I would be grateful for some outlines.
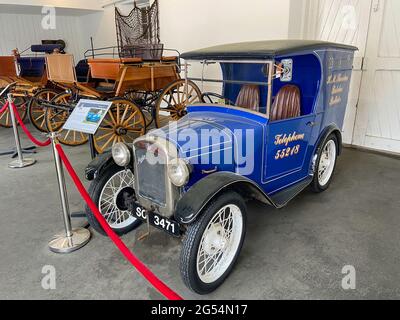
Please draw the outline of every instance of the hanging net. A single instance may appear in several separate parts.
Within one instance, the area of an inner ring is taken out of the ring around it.
[[[115,15],[118,46],[120,57],[141,57],[145,59],[157,59],[161,58],[163,46],[160,42],[159,9],[158,0],[155,0],[151,6],[146,8],[138,8],[135,2],[133,10],[127,15],[121,14],[117,7],[115,10]]]

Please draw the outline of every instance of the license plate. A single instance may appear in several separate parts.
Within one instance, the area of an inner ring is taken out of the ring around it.
[[[176,222],[162,216],[154,212],[149,212],[141,206],[134,204],[133,207],[133,212],[136,217],[144,222],[148,222],[154,227],[164,231],[171,235],[176,237],[180,237],[181,235],[180,229],[180,225]]]

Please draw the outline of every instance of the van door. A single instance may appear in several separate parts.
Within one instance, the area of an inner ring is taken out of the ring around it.
[[[264,166],[264,180],[268,193],[272,193],[278,191],[303,179],[309,175],[309,163],[305,163],[310,159],[309,144],[312,132],[315,125],[315,114],[311,114],[306,116],[278,121],[272,122],[268,124],[266,159]]]

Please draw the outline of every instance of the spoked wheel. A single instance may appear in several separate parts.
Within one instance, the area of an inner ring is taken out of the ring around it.
[[[77,146],[85,144],[88,140],[88,135],[83,133],[71,130],[63,130],[62,128],[70,115],[70,111],[63,110],[54,108],[47,108],[46,113],[46,122],[47,128],[49,132],[58,132],[59,134],[58,139],[62,144],[70,146]],[[51,102],[56,105],[59,104],[64,106],[68,105],[72,107],[76,104],[71,93],[62,93],[53,98]]]
[[[48,132],[46,121],[46,107],[41,105],[44,102],[50,102],[58,94],[56,90],[50,89],[45,89],[36,93],[32,98],[29,103],[28,108],[28,112],[29,118],[31,122],[35,128],[42,132]]]
[[[115,143],[122,142],[128,144],[132,143],[137,138],[146,133],[146,122],[143,114],[140,108],[134,102],[120,98],[116,98],[109,100],[114,102],[106,115],[98,130],[94,136],[95,147],[98,153],[102,153],[111,148]]]
[[[185,116],[187,112],[186,109],[187,106],[195,103],[201,102],[201,91],[195,83],[191,81],[187,81],[187,89],[186,86],[186,80],[182,79],[174,82],[167,86],[162,92],[156,104],[155,120],[157,128],[160,128],[167,125],[171,121],[176,121]]]
[[[196,222],[189,226],[183,242],[183,246],[181,254],[180,269],[182,278],[185,283],[190,289],[199,294],[207,294],[212,292],[218,288],[230,274],[239,255],[244,241],[246,225],[246,209],[245,204],[241,196],[234,192],[224,192],[200,213],[200,217]]]
[[[150,92],[134,91],[133,91],[126,93],[125,98],[133,102],[137,105],[141,107],[142,112],[146,121],[146,127],[149,127],[152,123],[154,119],[153,113],[153,109],[154,101],[158,99],[156,99],[154,94]]]
[[[18,112],[20,116],[23,121],[26,119],[27,113],[27,102],[26,98],[22,97],[15,97],[14,102],[14,103],[17,108]],[[0,126],[2,127],[11,128],[12,126],[12,122],[10,113],[9,108],[3,112],[0,116]],[[6,102],[6,99],[1,98],[0,101],[0,107],[4,106]]]
[[[336,137],[333,133],[327,140],[322,147],[319,152],[318,157],[316,163],[314,179],[312,183],[312,187],[313,191],[319,193],[324,191],[328,189],[333,177],[337,161],[338,151],[338,142]]]
[[[89,193],[94,202],[98,205],[99,210],[110,226],[117,234],[122,235],[134,230],[142,223],[132,215],[125,203],[125,198],[135,196],[134,184],[135,178],[133,173],[130,169],[125,169],[114,164],[106,170],[103,175],[97,177],[92,183],[89,189]],[[107,235],[87,205],[85,211],[89,223],[99,234]]]

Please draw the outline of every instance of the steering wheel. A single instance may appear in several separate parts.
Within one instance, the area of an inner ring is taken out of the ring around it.
[[[235,106],[235,103],[234,103],[230,100],[219,94],[210,92],[205,92],[207,93],[203,93],[201,97],[203,102],[208,103],[214,104],[218,104],[218,102],[214,102],[212,98],[212,97],[216,98],[220,100],[223,100],[226,105]],[[208,102],[206,100],[207,98]]]

